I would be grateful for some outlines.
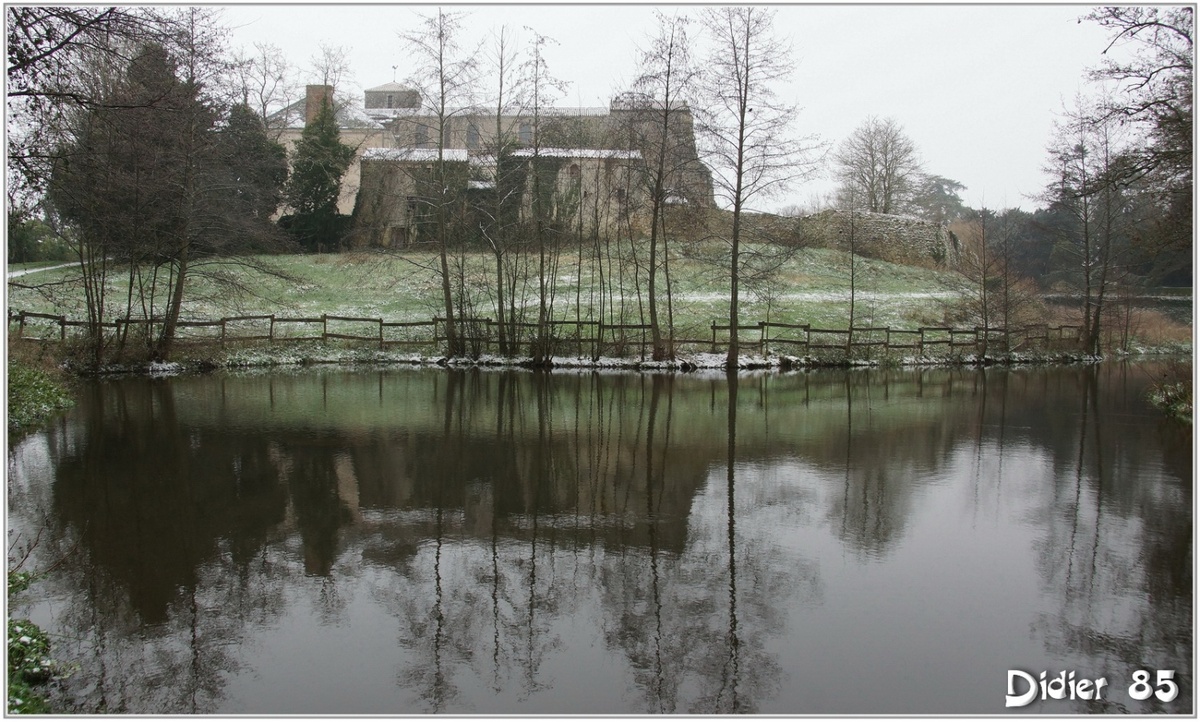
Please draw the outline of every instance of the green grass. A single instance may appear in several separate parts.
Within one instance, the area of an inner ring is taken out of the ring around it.
[[[318,316],[322,314],[382,318],[389,321],[427,321],[442,314],[440,280],[433,251],[423,249],[399,254],[344,254],[279,256],[266,259],[282,273],[279,277],[257,276],[236,267],[201,266],[187,287],[183,315],[188,320],[208,320],[234,315]],[[744,283],[741,295],[742,324],[769,319],[775,321],[845,329],[849,312],[849,256],[843,252],[826,249],[801,249],[781,267],[771,301]],[[953,273],[858,258],[856,262],[856,325],[888,325],[911,328],[937,319],[955,280]],[[610,247],[614,265],[598,268],[591,249],[585,249],[582,264],[578,253],[565,249],[555,271],[555,318],[574,320],[576,295],[580,296],[579,316],[594,319],[599,312],[601,275],[616,288],[612,297],[625,323],[641,323],[646,292],[644,275],[636,285],[629,270],[619,275],[616,255],[629,253],[629,244]],[[673,252],[670,261],[676,327],[685,335],[707,332],[711,322],[728,322],[728,271],[719,261],[720,246],[701,247],[693,243],[687,254]],[[83,297],[75,285],[47,286],[42,290],[10,287],[9,306],[12,310],[59,314],[78,320],[84,317]],[[473,253],[462,260],[477,316],[493,317],[494,259],[487,253]],[[71,268],[32,274],[21,279],[27,285],[67,280],[79,273]],[[526,292],[527,321],[536,315],[537,257],[527,257],[532,278]],[[246,289],[236,294],[199,274],[212,270],[232,274]],[[113,279],[109,316],[124,315],[118,304],[128,289],[124,279]],[[645,244],[635,249],[644,264]],[[660,291],[665,297],[665,284],[660,274]],[[639,290],[643,309],[639,311]]]

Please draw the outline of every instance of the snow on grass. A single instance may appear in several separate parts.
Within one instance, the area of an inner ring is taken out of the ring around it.
[[[283,317],[312,317],[324,314],[376,318],[392,321],[425,321],[440,313],[440,284],[432,254],[416,250],[394,255],[348,254],[301,255],[264,257],[259,259],[276,267],[286,277],[257,275],[244,268],[226,267],[251,293],[236,295],[205,277],[190,279],[182,313],[187,320],[213,320],[234,315],[277,315]],[[781,295],[773,300],[771,319],[791,323],[829,323],[846,318],[849,288],[844,254],[823,249],[803,249],[781,271]],[[886,301],[895,319],[908,320],[928,302],[952,297],[945,272],[863,261],[857,295],[863,302]],[[727,315],[728,279],[723,270],[677,253],[672,261],[676,327],[706,327],[713,319]],[[621,304],[634,315],[646,304],[644,282],[640,299],[630,276],[625,276],[625,287],[601,295],[589,248],[581,266],[572,254],[564,252],[554,294],[556,316],[574,312],[575,290],[581,290],[579,316],[598,317],[600,297]],[[82,293],[71,283],[49,294],[16,287],[9,289],[9,308],[42,313],[62,314],[76,320],[83,317]],[[493,315],[491,254],[479,253],[465,257],[473,300],[482,315]],[[742,300],[747,314],[766,318],[767,307],[747,293]],[[123,299],[127,291],[123,277],[113,277],[110,286],[111,299]],[[519,308],[536,308],[537,299],[528,295],[514,300]],[[62,269],[44,272],[46,280],[77,271]]]
[[[959,294],[953,291],[870,292],[866,291],[856,291],[855,296],[856,301],[936,300],[955,299]],[[849,303],[849,293],[840,291],[826,291],[822,292],[799,292],[779,294],[776,301],[825,302]],[[728,293],[713,292],[680,294],[675,297],[681,301],[712,303],[725,301],[728,297]],[[752,295],[739,294],[743,301],[753,300]]]

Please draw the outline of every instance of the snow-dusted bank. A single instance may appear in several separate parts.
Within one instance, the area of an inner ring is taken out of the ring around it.
[[[686,372],[726,370],[726,355],[719,353],[683,354],[676,359],[659,361],[614,357],[557,356],[540,362],[531,357],[507,357],[496,355],[452,358],[381,350],[296,345],[291,347],[248,348],[165,363],[110,364],[97,369],[74,369],[80,373],[97,374],[140,374],[164,376],[229,369],[279,369],[326,365],[354,366],[358,365],[463,368],[517,368],[555,370],[616,370],[636,372]],[[787,371],[821,368],[920,367],[1020,365],[1098,363],[1107,357],[1065,352],[999,354],[980,356],[974,354],[917,356],[883,355],[872,358],[848,358],[838,354],[818,356],[742,355],[738,363],[738,371],[766,370]],[[1191,354],[1189,345],[1172,348],[1138,349],[1136,353],[1115,355],[1121,358]]]

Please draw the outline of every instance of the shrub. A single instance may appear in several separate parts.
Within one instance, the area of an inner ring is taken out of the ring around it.
[[[71,398],[65,386],[53,378],[50,373],[27,362],[10,357],[8,365],[8,428],[11,433],[27,429],[43,422],[56,412],[71,405]]]
[[[7,713],[12,714],[49,714],[51,710],[46,697],[34,688],[49,681],[55,670],[56,664],[50,657],[50,644],[48,636],[40,627],[27,619],[9,619],[8,624],[8,693]],[[31,574],[11,571],[8,575],[8,593],[10,597],[28,587],[32,579]]]
[[[1170,418],[1187,423],[1192,423],[1192,369],[1190,364],[1174,364],[1163,377],[1151,387],[1148,396],[1150,403]]]

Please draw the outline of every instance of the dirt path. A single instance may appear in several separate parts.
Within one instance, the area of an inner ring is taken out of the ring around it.
[[[33,273],[43,271],[53,270],[67,267],[73,265],[72,263],[66,263],[58,265],[33,268],[7,272],[7,278],[10,279],[19,277]]]

